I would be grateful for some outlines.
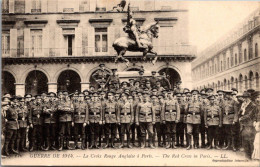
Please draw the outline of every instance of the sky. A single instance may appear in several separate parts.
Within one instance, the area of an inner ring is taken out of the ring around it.
[[[192,1],[188,2],[189,16],[189,38],[190,44],[197,46],[197,52],[199,53],[208,47],[233,29],[246,18],[255,10],[259,7],[259,2],[253,1],[208,1],[210,2],[204,1]]]

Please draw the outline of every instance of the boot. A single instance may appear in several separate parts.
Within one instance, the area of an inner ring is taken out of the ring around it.
[[[159,135],[157,136],[158,140],[158,147],[163,147],[163,145],[161,141],[161,135]]]
[[[106,142],[104,148],[103,146],[104,149],[109,147],[109,138],[110,137],[106,136]]]
[[[66,148],[69,150],[73,149],[71,148],[69,142],[69,138],[67,136],[66,141]]]
[[[55,141],[53,141],[51,145],[51,150],[56,150],[55,143]]]
[[[97,149],[99,149],[99,146],[97,144],[97,137],[94,141],[94,147]]]
[[[28,151],[25,147],[25,143],[24,145],[25,142],[24,141],[26,140],[22,139],[20,143],[21,147],[21,150],[24,152],[28,152]]]
[[[180,135],[177,135],[176,133],[176,146],[179,147],[180,145],[179,141]]]
[[[59,146],[58,150],[60,151],[64,150],[63,149],[64,138],[63,137],[59,137]]]
[[[141,147],[139,148],[144,149],[145,147],[145,137],[141,137]]]
[[[183,147],[184,147],[184,134],[181,134],[180,137],[180,146]]]
[[[186,149],[189,150],[192,148],[191,141],[191,135],[187,135],[188,141],[189,141],[188,146]]]
[[[127,138],[127,146],[128,148],[132,148],[132,145],[130,143],[130,135],[128,135]]]
[[[155,148],[156,147],[155,140],[155,133],[152,140],[152,143]]]
[[[17,139],[16,144],[16,148],[18,153],[20,150],[20,139]]]
[[[218,144],[219,143],[217,139],[216,141],[214,138],[214,144],[216,149],[219,150],[221,149]]]
[[[196,135],[193,135],[194,143],[194,149],[197,149],[198,147],[198,139]]]
[[[114,142],[115,138],[113,135],[111,138],[111,148],[115,148]]]
[[[236,138],[232,137],[232,149],[235,153],[237,150],[235,146],[235,139]]]
[[[123,148],[124,146],[124,137],[123,133],[120,137],[121,145],[120,143],[119,148]]]
[[[228,141],[227,146],[222,149],[226,150],[231,148],[231,140],[229,138]]]
[[[81,147],[82,150],[85,150],[85,138],[82,138]]]
[[[47,138],[46,143],[46,149],[45,147],[44,151],[48,151],[50,147],[50,142],[49,138]]]
[[[14,143],[11,143],[11,151],[15,154],[19,154],[19,151],[14,149]]]
[[[172,148],[174,149],[178,148],[175,146],[175,134],[173,134],[172,141]]]
[[[167,135],[167,142],[166,149],[169,149],[171,146],[171,139],[170,135]]]
[[[92,149],[94,146],[94,135],[91,135],[91,146],[90,144],[89,149]]]
[[[149,141],[149,145],[151,149],[155,149],[154,144],[153,146],[152,138],[150,138]]]
[[[207,146],[207,150],[211,149],[212,148],[212,144],[209,144],[208,148]]]
[[[8,149],[9,143],[9,141],[5,141],[4,148],[4,155],[9,156],[10,155],[8,150],[10,149]]]
[[[31,153],[35,148],[36,146],[35,140],[32,140],[32,144],[30,150]]]
[[[78,139],[79,138],[75,137],[74,145],[74,149],[79,149],[78,144]]]

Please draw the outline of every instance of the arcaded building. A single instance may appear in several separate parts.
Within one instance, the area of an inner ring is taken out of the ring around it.
[[[225,90],[233,88],[237,88],[241,94],[244,90],[251,89],[260,90],[259,82],[260,62],[259,48],[260,42],[260,10],[258,9],[245,19],[241,25],[239,25],[233,29],[221,39],[201,53],[199,54],[197,59],[192,62],[192,77],[194,82],[193,87],[199,89],[213,87],[215,91],[219,89]]]
[[[156,21],[159,23],[159,38],[153,40],[154,49],[158,54],[158,61],[154,66],[150,62],[149,54],[147,60],[143,61],[141,57],[142,52],[127,52],[125,56],[130,60],[130,66],[126,67],[125,63],[121,62],[117,64],[114,63],[116,53],[112,45],[115,39],[126,35],[122,29],[126,23],[127,9],[128,0],[123,12],[112,11],[113,7],[120,3],[120,0],[29,0],[2,0],[2,93],[9,93],[13,95],[23,95],[26,93],[36,94],[44,92],[55,92],[59,90],[67,90],[72,93],[76,90],[81,91],[88,89],[90,85],[98,87],[97,83],[92,76],[99,68],[99,64],[104,63],[106,71],[110,73],[112,68],[117,68],[119,73],[127,71],[138,71],[143,67],[147,72],[155,70],[159,73],[166,72],[173,87],[177,81],[182,80],[182,87],[192,88],[191,67],[191,61],[195,58],[196,50],[194,47],[189,45],[188,32],[188,11],[185,2],[178,2],[164,3],[153,0],[131,1],[131,8],[134,12],[134,18],[140,26]],[[259,33],[256,39],[259,39]]]

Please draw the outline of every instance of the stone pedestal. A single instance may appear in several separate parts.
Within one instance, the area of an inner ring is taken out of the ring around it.
[[[16,96],[21,95],[19,96],[24,96],[25,94],[25,84],[19,83],[15,83],[15,91],[16,89],[15,94]]]
[[[82,92],[87,89],[89,89],[89,87],[90,83],[82,83],[81,81],[81,90]]]
[[[57,83],[48,83],[48,92],[52,92],[56,93],[57,91]]]

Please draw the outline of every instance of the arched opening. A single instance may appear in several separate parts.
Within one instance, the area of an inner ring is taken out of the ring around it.
[[[221,86],[220,81],[219,80],[218,83],[217,89],[221,89],[220,85]]]
[[[41,71],[37,70],[30,71],[26,78],[25,85],[25,93],[27,94],[29,93],[33,95],[40,94],[44,92],[48,92],[48,79],[46,75]]]
[[[246,75],[244,78],[245,86],[245,90],[249,89],[248,88],[248,77]]]
[[[228,80],[227,86],[228,90],[232,89],[230,87],[230,81]]]
[[[58,83],[57,87],[58,91],[68,91],[70,93],[74,93],[77,89],[77,91],[81,91],[81,83],[80,85],[81,79],[78,73],[72,70],[66,70],[60,73],[62,74],[59,75],[57,83]]]
[[[173,88],[175,84],[179,81],[181,81],[181,78],[178,72],[175,70],[171,68],[164,68],[162,69],[157,73],[162,74],[164,72],[165,72],[168,79],[171,85],[171,88]]]
[[[259,84],[259,74],[257,72],[255,76],[256,84],[256,89],[259,90],[260,89]]]
[[[250,89],[254,88],[254,75],[252,71],[250,71],[249,74],[249,87]]]
[[[243,77],[241,73],[239,76],[239,91],[242,92],[243,92],[243,87],[242,89],[243,81]]]
[[[235,82],[235,88],[238,89],[238,79],[236,77]]]
[[[14,77],[10,72],[4,71],[2,73],[2,96],[6,93],[8,93],[12,95],[15,95],[15,82],[16,82]]]
[[[225,78],[224,80],[224,90],[228,89],[227,88],[227,82]]]
[[[234,77],[231,77],[231,88],[234,88]]]

